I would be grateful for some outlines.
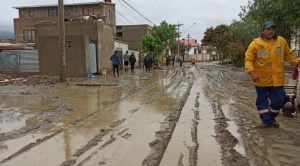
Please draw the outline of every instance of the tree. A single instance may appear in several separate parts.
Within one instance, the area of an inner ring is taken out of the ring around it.
[[[143,38],[139,41],[140,47],[142,52],[151,52],[151,54],[152,54],[155,61],[159,60],[158,59],[158,56],[163,52],[165,48],[163,44],[162,45],[161,41],[156,38],[155,38],[150,34],[151,35],[146,35],[142,37]]]
[[[252,0],[252,2],[248,1],[248,6],[244,7],[242,12],[244,12],[239,15],[243,18],[249,18],[260,25],[264,22],[268,21],[269,20],[273,20],[277,26],[276,31],[277,34],[284,37],[289,43],[291,39],[291,35],[297,34],[299,30],[300,22],[299,12],[300,1],[298,0],[292,0],[288,1],[284,0]]]
[[[179,42],[179,54],[178,51],[178,42],[177,40],[174,44],[170,45],[171,52],[178,55],[184,55],[186,50],[190,50],[191,49],[191,45],[189,44],[190,45],[186,45],[183,43]]]
[[[212,27],[206,29],[204,37],[201,41],[202,44],[206,45],[210,45],[214,46],[217,50],[218,53],[220,54],[222,62],[227,58],[228,52],[227,47],[232,38],[230,36],[229,28],[227,25],[223,24],[221,24],[214,28]]]
[[[168,24],[166,21],[162,21],[159,26],[154,26],[150,34],[150,35],[143,36],[141,40],[139,42],[140,47],[141,47],[143,52],[152,52],[153,55],[155,60],[158,60],[159,55],[162,55],[166,49],[166,46],[169,45],[173,45],[176,41],[178,34],[176,30],[176,25],[172,24]]]

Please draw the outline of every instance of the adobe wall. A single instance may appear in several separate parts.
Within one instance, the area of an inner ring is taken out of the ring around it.
[[[107,25],[98,25],[98,40],[99,38],[98,45],[98,56],[97,60],[98,68],[98,73],[102,73],[100,72],[104,69],[108,71],[111,70],[112,65],[111,64],[110,58],[112,54],[113,54],[115,50],[114,43],[114,34],[112,30],[112,27]]]
[[[66,36],[80,35],[84,35],[87,36],[89,42],[96,43],[97,45],[97,65],[98,67],[97,72],[100,73],[102,72],[102,69],[110,70],[111,68],[110,57],[113,53],[114,51],[114,34],[111,26],[107,25],[104,25],[99,22],[91,21],[85,21],[81,22],[78,21],[74,22],[66,22],[65,25],[65,32]],[[58,23],[40,23],[36,25],[36,30],[37,28],[36,35],[39,36],[59,36],[59,30]],[[38,43],[48,42],[46,41],[39,41],[39,37],[38,39]],[[66,39],[66,43],[67,45],[67,41]],[[81,46],[77,47],[81,48]]]
[[[87,36],[83,35],[67,35],[66,38],[66,49],[65,47],[66,55],[66,77],[74,77],[85,76],[90,73],[89,66],[89,58],[88,45],[89,41]],[[59,35],[54,35],[50,36],[38,36],[39,46],[38,50],[39,54],[39,64],[40,72],[45,74],[52,75],[60,75],[60,49],[58,41],[59,41]]]

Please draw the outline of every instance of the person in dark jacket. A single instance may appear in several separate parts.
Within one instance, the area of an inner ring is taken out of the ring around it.
[[[136,60],[134,53],[133,51],[129,57],[129,60],[131,68],[131,73],[134,73],[134,69]]]
[[[146,72],[149,71],[150,73],[150,69],[152,65],[153,59],[152,55],[149,53],[145,56],[144,60],[146,71]]]
[[[120,61],[119,57],[117,53],[119,52],[115,51],[113,55],[111,56],[110,60],[112,61],[113,71],[114,77],[116,77],[115,73],[115,69],[117,72],[118,78],[119,76],[119,65],[121,64]]]

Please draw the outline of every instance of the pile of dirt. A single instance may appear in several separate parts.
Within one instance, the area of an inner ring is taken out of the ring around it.
[[[33,85],[44,84],[42,85],[56,84],[58,81],[59,83],[59,78],[56,76],[50,76],[38,74],[34,75],[30,75],[22,74],[24,75],[8,74],[0,74],[0,86],[11,85],[20,85],[18,86],[25,85]]]

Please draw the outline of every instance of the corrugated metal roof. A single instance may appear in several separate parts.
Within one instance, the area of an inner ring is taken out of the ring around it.
[[[59,5],[57,4],[53,4],[49,5],[41,5],[27,6],[23,6],[11,7],[16,9],[27,8],[39,8],[52,7],[56,7]],[[104,3],[106,2],[84,2],[82,3],[74,3],[64,4],[64,6],[74,6],[89,5],[94,5]],[[106,3],[109,4],[115,4],[113,3]]]

